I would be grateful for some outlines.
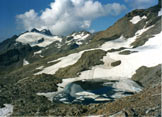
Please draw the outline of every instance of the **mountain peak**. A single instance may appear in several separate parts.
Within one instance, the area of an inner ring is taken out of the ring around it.
[[[44,29],[40,31],[41,33],[47,35],[52,36],[52,32],[51,34],[50,30],[46,29]]]
[[[52,36],[52,32],[51,34],[50,30],[47,29],[39,30],[35,28],[34,28],[29,32],[34,32],[44,34],[45,35]]]
[[[33,32],[41,33],[40,32],[38,29],[34,28],[30,31]]]
[[[84,35],[89,34],[91,33],[85,30],[82,30],[78,32],[74,32],[70,35],[78,35],[83,34]]]

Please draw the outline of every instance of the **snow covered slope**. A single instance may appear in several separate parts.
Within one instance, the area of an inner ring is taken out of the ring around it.
[[[112,69],[107,69],[101,66],[96,66],[91,69],[93,70],[89,70],[81,73],[80,78],[86,78],[84,77],[90,78],[92,75],[94,79],[95,78],[108,78],[113,80],[118,79],[124,79],[131,78],[134,73],[135,75],[136,70],[142,66],[152,67],[162,63],[162,55],[160,54],[162,51],[162,42],[161,38],[162,36],[162,32],[159,34],[153,36],[155,37],[153,37],[142,46],[137,48],[132,49],[132,48],[126,50],[132,51],[136,51],[137,52],[127,55],[122,55],[118,53],[120,52],[107,53],[107,57],[109,62],[109,58],[115,60],[113,61],[121,60],[121,64],[118,66],[110,68]],[[87,75],[92,74],[90,77]],[[103,49],[105,50],[105,46]],[[102,50],[102,45],[101,48]],[[127,41],[126,42],[127,44]]]
[[[85,42],[86,40],[91,34],[89,32],[83,31],[79,31],[81,32],[77,32],[73,33],[65,38],[67,39],[66,43],[69,44],[73,42],[74,42],[79,45],[83,44],[84,40]]]
[[[108,52],[106,56],[103,57],[103,60],[104,64],[95,66],[90,70],[87,70],[80,73],[79,77],[65,79],[61,82],[63,83],[58,84],[59,88],[58,87],[58,92],[62,91],[65,86],[70,83],[76,81],[80,80],[95,79],[120,80],[118,84],[114,85],[114,87],[121,88],[121,90],[130,89],[132,88],[132,91],[138,91],[142,90],[138,88],[134,85],[133,81],[129,80],[135,73],[137,69],[138,69],[142,66],[152,67],[162,63],[162,54],[161,56],[162,48],[162,42],[161,38],[162,36],[162,32],[158,34],[154,35],[154,37],[150,38],[144,45],[136,48],[132,48],[131,43],[135,41],[138,37],[148,30],[154,26],[150,26],[150,27],[142,29],[136,32],[135,36],[128,39],[125,39],[122,35],[120,38],[113,41],[104,43],[101,47],[93,49],[101,49],[106,51],[115,47],[115,49],[122,47],[128,48],[126,50],[132,51],[136,51],[136,53],[132,53],[127,55],[124,55],[118,54],[122,51],[112,52]],[[78,61],[81,56],[85,51],[81,51],[81,52],[69,55],[65,57],[59,59],[57,59],[61,61],[56,64],[51,66],[43,69],[41,72],[37,73],[38,74],[44,73],[49,74],[55,74],[58,69],[59,71],[59,69],[67,66],[72,65]],[[111,66],[111,63],[118,60],[122,61],[121,62],[121,64],[115,67]],[[53,62],[56,61],[55,59]]]
[[[57,41],[61,42],[62,40],[63,39],[57,36],[49,36],[35,32],[28,32],[26,33],[25,33],[19,36],[16,40],[18,42],[20,42],[24,44],[28,44],[33,47],[34,46],[45,47],[56,41]]]
[[[97,49],[101,49],[105,51],[109,50],[110,49],[117,49],[122,47],[127,48],[129,48],[125,50],[134,51],[138,51],[135,53],[133,53],[129,55],[120,55],[119,52],[107,53],[107,56],[104,57],[103,60],[105,63],[105,65],[109,65],[113,61],[121,60],[121,65],[118,66],[113,68],[110,66],[100,66],[102,65],[96,66],[90,70],[82,72],[80,77],[83,78],[108,78],[112,77],[114,79],[126,78],[130,78],[135,72],[138,68],[142,66],[146,66],[150,67],[162,63],[162,57],[160,54],[162,48],[159,46],[162,45],[162,40],[161,42],[160,36],[162,36],[162,33],[156,35],[152,38],[144,45],[140,47],[132,49],[131,43],[135,41],[138,37],[148,30],[154,26],[152,24],[152,26],[145,28],[145,27],[142,29],[137,31],[134,37],[127,39],[122,36],[118,39],[112,41],[106,42],[100,47],[98,48],[94,48],[93,50]],[[85,51],[80,51],[82,52],[72,54],[53,61],[61,61],[56,64],[43,69],[43,70],[36,74],[46,73],[47,74],[55,74],[55,72],[61,68],[67,67],[67,66],[75,64],[79,59],[84,52],[90,50],[83,50]],[[153,55],[155,56],[150,56],[150,52]],[[155,57],[156,55],[156,59]]]
[[[79,59],[84,52],[89,50],[84,50],[86,51],[82,51],[78,53],[71,54],[67,56],[63,57],[53,61],[49,61],[48,63],[50,63],[54,62],[59,61],[58,63],[51,66],[45,68],[41,71],[35,74],[36,75],[44,73],[49,74],[55,74],[56,72],[57,71],[61,68],[67,67],[67,66],[75,64]],[[91,50],[93,50],[92,48]]]

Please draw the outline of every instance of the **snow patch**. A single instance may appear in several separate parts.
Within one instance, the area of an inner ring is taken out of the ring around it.
[[[42,51],[43,50],[38,50],[40,51],[34,52],[34,56],[37,55],[38,55],[42,58],[45,57],[41,55]]]
[[[49,92],[47,93],[37,93],[38,96],[44,96],[48,98],[48,100],[52,102],[53,100],[54,95],[55,97],[56,92]]]
[[[55,74],[57,70],[59,70],[61,68],[67,67],[67,66],[75,64],[80,58],[85,51],[87,51],[89,50],[87,50],[86,50],[82,51],[78,53],[71,54],[67,56],[63,57],[53,61],[49,61],[48,63],[59,61],[61,61],[51,66],[45,68],[41,71],[35,74],[36,75],[44,73],[49,74]],[[92,49],[91,49],[90,50],[94,50]]]
[[[65,42],[69,45],[70,45],[72,41],[75,41],[77,43],[75,44],[82,45],[84,40],[88,38],[88,37],[91,35],[84,32],[79,32],[79,35],[78,33],[74,33],[71,35],[66,37],[72,37],[72,39],[68,41]]]
[[[120,80],[120,81],[115,83],[113,86],[114,88],[119,90],[122,91],[134,92],[138,92],[142,91],[142,87],[138,85],[138,84],[133,81],[129,79],[125,79],[127,80]]]
[[[83,52],[78,52],[80,53],[75,53],[67,56],[65,57],[60,58],[56,60],[48,62],[49,63],[57,61],[61,61],[49,67],[45,68],[43,68],[45,69],[40,72],[36,73],[36,75],[44,73],[49,74],[55,74],[56,71],[61,68],[74,64],[78,61],[81,56]]]
[[[63,46],[59,43],[56,43],[57,47],[57,48],[61,48]]]
[[[45,67],[43,66],[39,66],[41,67],[37,67],[36,70],[41,70]]]
[[[83,31],[81,34],[77,34],[75,33],[72,35],[74,40],[83,40],[87,38],[87,37],[91,35],[89,34],[85,34]]]
[[[34,52],[34,55],[41,54],[42,52],[42,50],[38,50],[40,51]]]
[[[84,98],[89,98],[94,99],[98,97],[99,96],[91,92],[83,91],[81,92],[76,93],[77,96],[80,96]]]
[[[0,108],[0,117],[6,117],[10,116],[13,112],[13,105],[9,104],[4,104],[5,107],[4,108]]]
[[[151,26],[150,26],[146,28],[144,27],[143,29],[139,30],[135,33],[136,36],[140,36],[141,35],[145,32],[155,26],[153,25]]]
[[[140,17],[141,16],[137,16],[133,17],[130,21],[132,24],[136,24],[143,19],[147,19],[147,17],[146,16]]]
[[[158,13],[158,16],[161,16],[162,14],[162,7]]]
[[[106,51],[112,49],[118,49],[122,47],[129,48],[131,48],[130,44],[134,42],[137,38],[145,32],[152,28],[153,27],[155,26],[153,25],[151,26],[150,26],[146,28],[144,27],[143,29],[139,30],[135,33],[135,36],[127,39],[123,36],[122,36],[119,38],[115,40],[109,41],[104,43],[100,48],[101,49]]]
[[[20,36],[15,40],[18,42],[20,42],[24,44],[28,44],[33,47],[34,46],[45,47],[56,41],[57,41],[61,42],[62,40],[63,39],[57,36],[49,36],[34,32],[28,32],[26,33],[25,33]]]
[[[30,64],[29,63],[25,58],[23,61],[23,66]]]

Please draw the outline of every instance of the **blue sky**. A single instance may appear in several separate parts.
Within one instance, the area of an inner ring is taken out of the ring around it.
[[[92,2],[87,2],[88,0],[56,0],[57,1],[51,0],[0,0],[0,15],[1,13],[0,22],[0,41],[1,41],[15,34],[19,34],[34,27],[41,29],[45,28],[49,28],[54,34],[65,35],[76,30],[77,31],[84,29],[86,30],[93,31],[91,30],[98,31],[103,30],[107,28],[120,18],[133,9],[140,8],[146,8],[154,5],[157,4],[157,0],[99,0],[90,0]],[[66,2],[68,1],[72,1],[76,4],[73,6],[71,6],[70,2]],[[89,5],[88,8],[85,4]],[[59,11],[55,12],[57,8],[58,10]],[[78,9],[82,9],[78,11],[77,12]]]

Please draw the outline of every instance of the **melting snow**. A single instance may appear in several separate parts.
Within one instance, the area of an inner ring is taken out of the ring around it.
[[[39,66],[41,67],[37,67],[36,70],[41,70],[45,67],[43,66]]]
[[[34,32],[27,32],[29,33],[25,33],[21,35],[21,36],[16,39],[17,42],[20,42],[24,44],[28,44],[33,47],[34,46],[45,47],[56,41],[60,41],[61,43],[62,40],[63,39],[57,36],[49,36]]]
[[[120,80],[120,81],[115,83],[113,86],[114,88],[119,90],[120,88],[120,91],[124,91],[133,92],[140,92],[142,89],[142,87],[141,87],[136,83],[133,81],[129,79],[125,79],[127,80]]]
[[[137,16],[133,17],[130,21],[131,23],[136,24],[143,19],[147,19],[147,17],[146,16],[140,17],[141,16]]]
[[[161,16],[162,14],[162,7],[158,13],[158,16]]]
[[[45,57],[41,55],[42,51],[43,50],[38,50],[40,51],[34,52],[34,55],[38,55],[42,58]]]
[[[42,50],[38,50],[40,51],[34,52],[34,55],[39,54],[43,53],[42,52]]]
[[[90,34],[86,34],[86,36],[84,32],[80,33],[82,34],[77,34],[75,33],[72,35],[75,40],[83,40],[87,38]]]
[[[131,48],[130,44],[134,42],[136,39],[137,38],[145,32],[153,27],[155,25],[151,25],[153,26],[150,26],[146,28],[144,27],[143,29],[139,30],[135,33],[135,36],[127,39],[126,38],[122,36],[119,38],[115,40],[109,41],[104,43],[104,44],[99,48],[106,51],[112,49],[117,49],[123,47],[127,48]]]
[[[46,68],[40,72],[36,73],[36,75],[44,73],[49,74],[55,74],[56,71],[61,68],[74,64],[78,61],[81,56],[83,52],[84,51],[81,52],[72,54],[65,57],[60,58],[56,60],[48,62],[49,63],[57,61],[61,61],[51,66]]]
[[[6,117],[10,116],[13,112],[13,105],[9,104],[3,104],[6,106],[4,108],[0,108],[0,117]]]
[[[86,98],[90,98],[94,99],[98,97],[99,96],[91,92],[83,91],[81,92],[76,93],[77,96],[80,96]]]
[[[153,25],[151,26],[150,26],[146,28],[144,27],[143,29],[139,30],[135,33],[136,36],[140,36],[141,35],[145,32],[155,26]]]
[[[66,67],[70,65],[72,65],[76,63],[84,52],[89,50],[84,50],[86,51],[82,51],[78,53],[71,54],[65,57],[63,57],[53,61],[49,61],[48,63],[59,61],[61,61],[49,67],[45,68],[41,71],[35,74],[36,75],[44,73],[49,74],[55,74],[58,69]],[[91,50],[93,50],[92,48]]]
[[[128,79],[126,80],[121,80],[114,82],[106,81],[106,78],[104,81],[101,87],[94,89],[83,89],[81,85],[85,83],[83,81],[82,84],[75,84],[75,82],[76,81],[79,79],[75,78],[72,78],[74,79],[68,79],[66,80],[70,80],[67,82],[64,83],[66,84],[61,84],[57,86],[63,87],[62,89],[57,92],[41,93],[37,93],[37,95],[42,95],[46,97],[47,97],[51,102],[53,98],[53,100],[58,101],[65,103],[70,103],[85,102],[90,99],[90,100],[94,100],[94,102],[100,102],[107,101],[111,101],[113,97],[115,99],[123,97],[130,95],[129,93],[127,94],[124,93],[126,92],[130,92],[132,93],[141,91],[142,89],[138,84],[133,81]],[[73,80],[74,81],[72,84],[71,81],[71,80]],[[92,81],[92,82],[96,80],[91,79]],[[71,97],[73,98],[71,101]],[[99,80],[102,81],[102,79]],[[70,81],[70,83],[68,83],[69,81]],[[88,102],[89,104],[89,101]]]
[[[56,92],[49,92],[47,93],[37,93],[38,96],[44,96],[48,98],[48,100],[52,102],[53,100],[54,95],[55,97]]]
[[[89,37],[91,35],[89,34],[85,34],[83,31],[81,34],[75,33],[71,35],[71,36],[74,38],[70,40],[65,43],[68,43],[68,46],[71,42],[72,41],[76,41],[76,44],[80,45],[84,43],[81,42],[83,41]],[[69,35],[68,37],[70,37]]]
[[[105,77],[113,80],[118,79],[124,79],[131,78],[132,75],[135,74],[136,71],[139,67],[144,66],[150,67],[155,66],[162,63],[162,53],[161,55],[162,49],[162,43],[161,36],[162,38],[162,33],[155,35],[154,37],[149,39],[143,46],[134,49],[130,49],[130,51],[138,51],[137,53],[133,53],[129,55],[121,55],[117,53],[119,52],[109,53],[108,52],[109,57],[114,60],[121,60],[121,64],[119,66],[113,67],[110,69],[108,69],[98,66],[93,67],[92,70],[85,71],[81,73],[80,77],[84,78],[85,77],[102,78],[104,78]]]
[[[25,58],[23,61],[23,66],[30,64],[29,63]]]

